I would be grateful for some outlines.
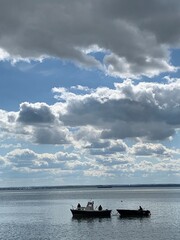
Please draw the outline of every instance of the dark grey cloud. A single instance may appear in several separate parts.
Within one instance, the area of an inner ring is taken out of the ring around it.
[[[118,153],[125,153],[127,149],[127,147],[125,143],[123,141],[119,140],[113,141],[107,140],[103,140],[99,139],[86,146],[85,148],[88,149],[90,154],[93,155],[112,155]]]
[[[171,3],[167,0],[153,0],[149,1],[139,0],[132,1],[122,0],[112,0],[114,1],[104,0],[100,10],[103,15],[112,18],[118,19],[120,18],[131,23],[133,23],[143,30],[151,32],[156,36],[156,40],[161,43],[179,43],[180,34],[178,30],[178,26],[180,5],[178,0],[172,0]]]
[[[20,109],[19,114],[17,121],[21,122],[22,123],[31,125],[36,124],[53,123],[55,119],[55,117],[52,112],[49,106],[44,103],[40,103],[32,104],[25,102],[20,105]]]
[[[139,137],[144,137],[149,139],[150,140],[162,140],[167,138],[175,134],[175,131],[173,127],[165,123],[160,121],[160,119],[156,119],[158,121],[138,122],[139,123],[133,122],[133,118],[132,120],[127,122],[121,121],[117,121],[114,125],[114,123],[111,124],[111,128],[108,129],[110,130],[103,130],[101,137],[106,139],[107,138],[121,139]]]
[[[0,47],[9,54],[8,58],[27,58],[56,57],[73,61],[78,64],[88,67],[96,67],[102,69],[109,74],[122,77],[126,77],[130,76],[135,78],[142,75],[153,76],[165,71],[173,71],[174,69],[170,62],[169,48],[179,47],[180,39],[179,27],[180,17],[179,13],[180,9],[180,2],[177,0],[168,1],[164,0],[154,0],[146,2],[143,0],[90,0],[86,1],[82,0],[35,0],[31,1],[27,0],[0,0]],[[94,57],[82,50],[91,48],[94,44],[104,51],[105,56],[102,64]]]
[[[74,102],[68,106],[68,110],[67,114],[63,115],[61,119],[66,125],[75,126],[92,125],[97,126],[101,128],[108,129],[103,131],[102,136],[104,138],[115,138],[140,137],[148,136],[151,139],[163,139],[174,134],[173,122],[179,125],[180,124],[179,111],[179,107],[172,109],[166,109],[162,110],[157,106],[138,101],[130,100],[129,99],[109,100],[103,103],[96,99],[91,98],[86,101],[78,102]]]
[[[68,136],[68,131],[64,131],[62,128],[62,130],[57,128],[58,127],[45,127],[43,128],[36,128],[35,127],[33,137],[34,135],[34,140],[36,143],[43,144],[59,144],[57,145],[67,144],[69,143]]]
[[[117,121],[121,121],[125,123],[130,122],[136,122],[155,121],[159,118],[160,120],[167,115],[166,118],[168,118],[168,113],[164,110],[159,109],[155,105],[144,102],[133,100],[127,98],[113,99],[109,99],[102,103],[100,99],[97,99],[91,96],[85,101],[80,101],[72,102],[68,105],[67,109],[69,114],[64,114],[61,119],[67,124],[72,125],[83,125],[88,123],[93,125],[94,124],[99,125],[106,120],[107,123],[112,121],[116,122]],[[175,116],[179,114],[178,107],[175,111]],[[76,115],[77,111],[82,118]],[[72,113],[72,118],[68,115]],[[166,121],[174,121],[170,119]],[[176,122],[177,120],[180,118],[176,118]]]
[[[48,105],[44,103],[33,103],[35,104],[25,102],[20,105],[20,110],[18,114],[17,120],[18,126],[22,127],[22,129],[26,129],[26,126],[31,126],[28,131],[27,134],[29,135],[33,142],[41,144],[58,144],[60,145],[69,143],[69,131],[61,125],[57,118],[54,114],[52,108],[54,107]]]

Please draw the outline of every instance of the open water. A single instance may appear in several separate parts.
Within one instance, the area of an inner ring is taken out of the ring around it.
[[[15,239],[20,240],[41,240],[57,240],[101,240],[118,239],[127,240],[131,239],[136,240],[180,240],[180,188],[111,188],[105,189],[93,188],[87,189],[39,190],[11,190],[7,191],[3,190],[0,191],[0,239],[7,240]],[[82,206],[86,204],[88,200],[94,200],[96,207],[100,204],[105,208],[113,209],[111,218],[97,219],[73,219],[70,210],[72,206],[76,206],[79,201]],[[117,215],[116,208],[123,208],[136,209],[140,206],[151,211],[151,217],[139,219],[140,218],[122,219]]]

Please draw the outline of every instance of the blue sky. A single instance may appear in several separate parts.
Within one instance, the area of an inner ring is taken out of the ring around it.
[[[87,184],[109,184],[180,183],[180,80],[180,46],[179,15],[180,5],[179,1],[156,0],[147,2],[140,0],[129,1],[119,0],[64,0],[60,1],[54,0],[20,1],[0,0],[0,155],[0,187]]]

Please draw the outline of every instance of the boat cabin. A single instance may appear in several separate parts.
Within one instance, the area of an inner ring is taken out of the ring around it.
[[[87,203],[86,210],[94,210],[94,201],[90,201]]]

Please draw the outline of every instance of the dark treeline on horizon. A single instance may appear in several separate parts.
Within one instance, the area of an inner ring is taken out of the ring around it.
[[[37,186],[19,187],[0,187],[0,190],[33,190],[37,189],[41,190],[46,189],[63,189],[80,188],[134,188],[151,187],[180,187],[180,184],[125,184],[127,185],[116,184],[108,185],[110,184],[106,185],[71,185],[53,186]]]

